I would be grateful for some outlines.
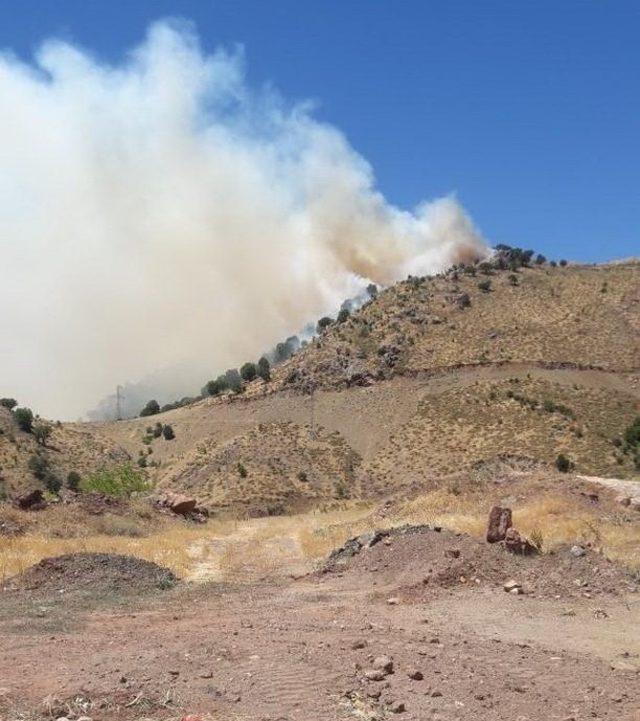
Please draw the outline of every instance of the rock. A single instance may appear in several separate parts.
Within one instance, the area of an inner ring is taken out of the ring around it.
[[[503,586],[504,592],[511,592],[514,590],[522,589],[522,585],[518,581],[511,579],[506,582]]]
[[[488,543],[494,543],[505,540],[506,534],[512,525],[512,514],[511,509],[498,506],[492,507],[489,515],[486,539]]]
[[[631,497],[624,495],[618,495],[615,500],[617,503],[623,506],[627,507],[630,505],[631,501]]]
[[[570,552],[571,555],[576,558],[582,557],[586,555],[586,551],[583,546],[577,545],[575,545],[571,547]]]
[[[400,713],[405,712],[406,708],[404,703],[400,701],[393,701],[389,706],[389,710],[393,713]]]
[[[397,597],[392,597],[388,599],[387,600],[387,604],[390,605],[398,605],[400,601],[401,600]]]
[[[640,496],[635,496],[637,497],[631,497],[629,503],[629,507],[634,510],[640,510]]]
[[[410,669],[408,672],[408,677],[413,680],[417,681],[421,681],[424,677],[423,673],[419,670],[414,668],[415,669]]]
[[[506,533],[504,541],[505,547],[509,552],[516,554],[526,556],[538,554],[538,549],[528,540],[522,537],[517,530],[513,528],[509,528]]]
[[[367,642],[364,640],[356,640],[351,646],[352,650],[357,650],[365,648],[367,646]]]
[[[378,670],[382,670],[388,673],[393,673],[393,662],[391,658],[385,655],[382,655],[375,658],[372,665],[374,669]]]
[[[387,672],[382,669],[369,669],[364,672],[364,676],[371,681],[382,681],[387,677]]]
[[[44,499],[43,492],[39,489],[35,489],[29,493],[21,495],[15,500],[15,504],[22,510],[40,510],[46,507],[47,503]]]
[[[160,504],[170,509],[170,510],[178,515],[187,515],[195,511],[197,503],[196,499],[184,495],[171,492],[169,492],[160,498]]]
[[[460,557],[460,550],[455,548],[453,548],[445,550],[444,555],[449,558],[456,559]]]

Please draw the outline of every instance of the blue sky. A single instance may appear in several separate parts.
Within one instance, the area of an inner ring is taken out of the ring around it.
[[[42,40],[53,35],[75,41],[106,60],[115,60],[141,40],[150,21],[176,15],[194,21],[206,49],[239,43],[245,46],[250,83],[272,82],[288,99],[312,98],[318,102],[317,116],[343,129],[353,146],[373,164],[379,187],[392,202],[408,208],[423,199],[454,191],[489,241],[533,247],[549,256],[591,261],[640,254],[640,3],[635,1],[557,0],[516,1],[320,0],[253,0],[43,0],[27,2],[1,1],[0,45],[28,58]]]

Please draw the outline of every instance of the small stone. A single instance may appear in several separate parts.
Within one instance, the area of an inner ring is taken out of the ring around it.
[[[444,555],[449,558],[456,559],[460,557],[460,550],[456,548],[445,549]]]
[[[503,587],[504,591],[509,593],[515,590],[522,589],[521,585],[517,580],[511,579],[504,583]]]
[[[388,599],[387,600],[387,604],[390,605],[398,605],[400,601],[401,600],[397,597],[392,597]]]
[[[413,680],[418,681],[423,680],[424,676],[423,674],[420,670],[416,669],[410,669],[408,673],[408,677]]]
[[[382,681],[387,677],[387,672],[382,669],[369,669],[364,672],[364,677],[371,681]]]
[[[620,495],[616,497],[615,501],[619,504],[625,507],[629,506],[631,502],[631,497],[624,495]]]
[[[385,655],[382,655],[375,658],[372,665],[374,669],[382,670],[388,673],[393,673],[393,662],[391,658]]]
[[[431,692],[431,697],[435,698],[438,697],[442,697],[443,693],[438,690],[435,690]]]
[[[389,709],[392,713],[402,713],[406,710],[405,705],[403,702],[399,701],[395,701],[390,704]]]
[[[353,650],[357,650],[365,648],[367,646],[367,642],[364,640],[360,639],[352,643],[351,648]]]
[[[573,557],[577,558],[582,557],[586,554],[586,551],[583,546],[575,545],[570,549],[570,553]]]

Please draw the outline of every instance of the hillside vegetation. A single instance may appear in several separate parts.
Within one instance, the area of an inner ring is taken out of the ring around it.
[[[434,278],[410,278],[378,293],[360,308],[324,325],[319,335],[263,377],[248,374],[241,387],[160,414],[152,407],[149,417],[110,423],[54,424],[44,447],[31,434],[20,431],[8,410],[0,408],[0,472],[4,494],[10,496],[43,483],[31,471],[30,457],[40,455],[63,481],[70,470],[86,476],[102,466],[132,463],[157,487],[190,493],[214,513],[273,514],[351,499],[366,499],[431,489],[453,474],[470,473],[495,461],[512,461],[556,473],[555,465],[561,454],[576,473],[627,478],[639,476],[639,448],[625,440],[625,432],[640,413],[640,264],[633,262],[595,266],[554,266],[511,267],[499,258],[496,262],[457,268]]]

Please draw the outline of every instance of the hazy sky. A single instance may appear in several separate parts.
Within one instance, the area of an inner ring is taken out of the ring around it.
[[[116,62],[128,48],[139,43],[150,21],[171,14],[194,20],[205,48],[243,43],[250,83],[273,82],[287,99],[316,99],[316,116],[342,129],[352,146],[374,166],[378,185],[390,201],[402,207],[455,191],[487,239],[533,247],[549,255],[593,261],[638,253],[640,241],[640,2],[620,0],[455,1],[287,0],[109,0],[46,0],[30,3],[1,0],[0,44],[27,58],[42,40],[54,34],[84,46],[101,57]]]

